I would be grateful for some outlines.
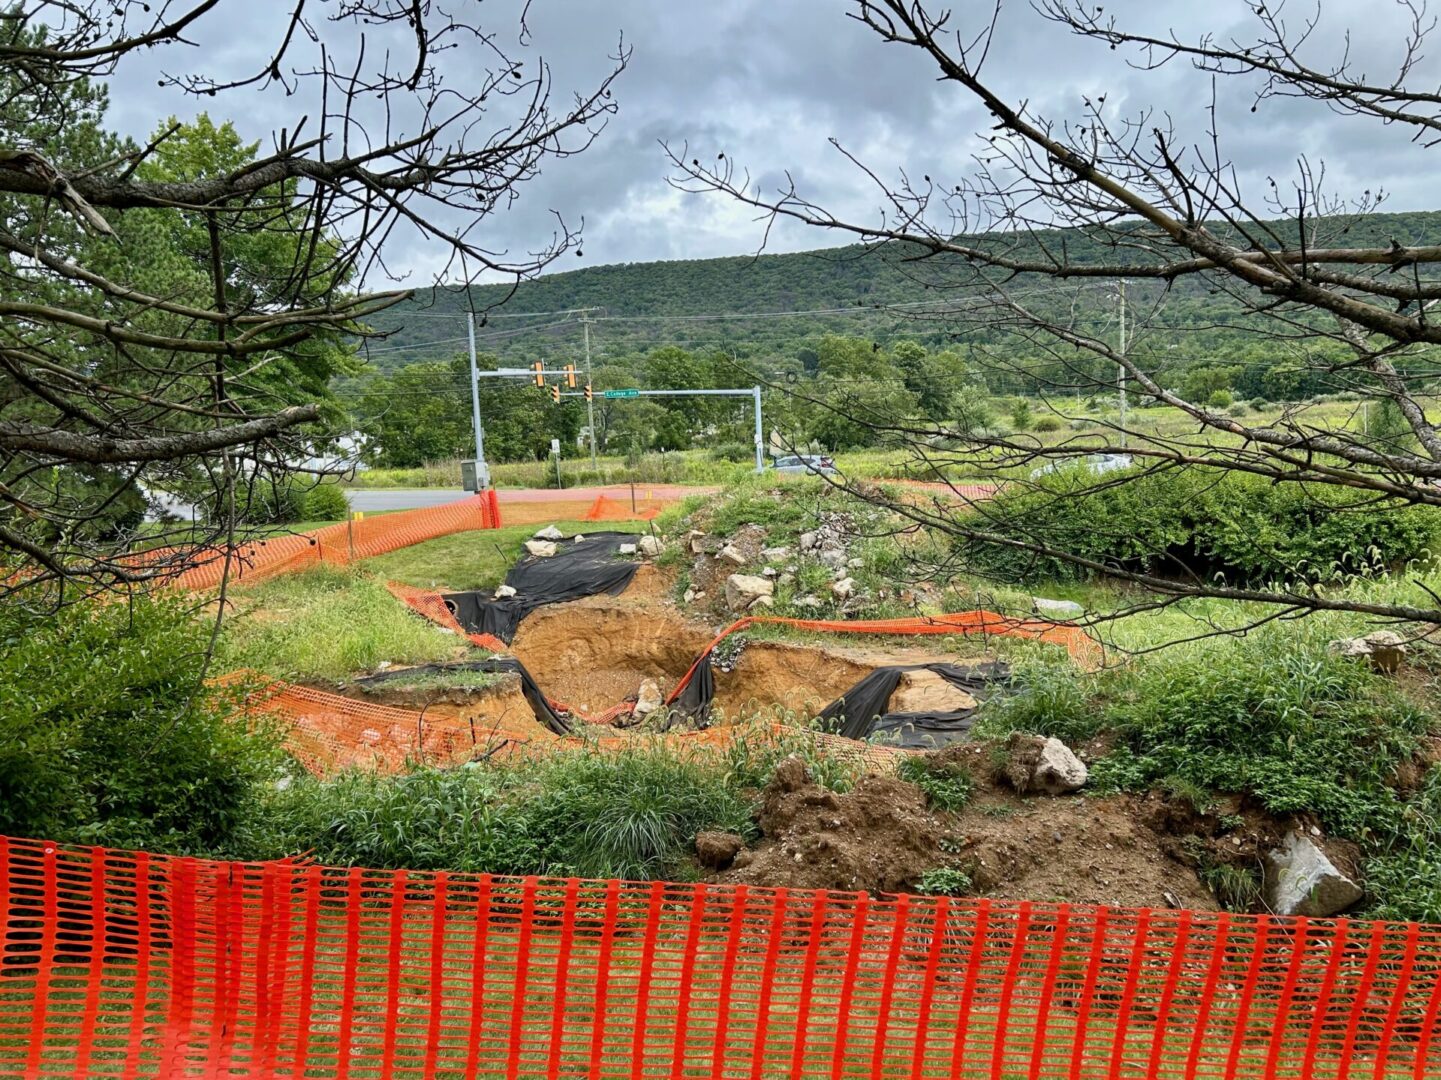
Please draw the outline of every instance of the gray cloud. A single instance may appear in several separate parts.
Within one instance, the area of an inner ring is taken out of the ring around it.
[[[530,251],[551,234],[554,211],[585,225],[584,259],[568,258],[558,269],[603,263],[737,254],[755,250],[763,231],[751,212],[719,199],[682,195],[667,185],[660,141],[687,142],[698,157],[723,151],[769,188],[788,170],[808,196],[846,217],[873,221],[880,203],[874,186],[826,143],[833,135],[890,181],[900,168],[954,182],[968,172],[987,118],[962,92],[938,81],[928,61],[912,49],[885,44],[845,14],[851,5],[835,0],[735,0],[706,4],[635,0],[536,0],[529,9],[529,55],[545,57],[561,96],[593,86],[605,73],[622,34],[635,57],[617,87],[620,111],[594,146],[579,157],[550,163],[511,210],[486,223],[488,247]],[[1391,210],[1434,206],[1425,151],[1408,141],[1409,132],[1335,114],[1306,102],[1268,102],[1252,113],[1254,87],[1223,79],[1217,86],[1216,110],[1227,154],[1248,191],[1259,197],[1271,176],[1284,186],[1301,154],[1327,163],[1331,185],[1348,195],[1385,187]],[[1183,141],[1204,142],[1210,123],[1211,79],[1179,63],[1149,74],[1135,70],[1121,53],[1069,36],[1021,3],[1004,10],[986,73],[1000,91],[1056,121],[1080,116],[1082,96],[1105,94],[1111,115],[1131,115],[1148,106],[1174,124]],[[273,93],[238,92],[198,103],[156,87],[156,70],[203,64],[211,73],[230,74],[263,64],[288,7],[280,0],[226,0],[197,35],[197,47],[125,67],[114,80],[112,122],[140,138],[166,114],[193,115],[202,106],[234,120],[250,138],[264,139],[313,105]],[[1388,76],[1400,28],[1395,10],[1360,0],[1332,3],[1311,45],[1322,56],[1338,56],[1347,45],[1371,76]],[[1106,6],[1129,24],[1190,39],[1206,32],[1247,37],[1253,24],[1249,5],[1233,0],[1202,5],[1170,0],[1126,0]],[[417,237],[397,235],[391,264],[426,274],[439,256]],[[798,250],[844,241],[842,237],[789,225],[771,233],[770,250]],[[470,5],[512,42],[518,0]],[[455,51],[440,60],[449,79],[472,78],[476,57]],[[1416,85],[1437,81],[1437,66],[1429,63],[1411,77]]]

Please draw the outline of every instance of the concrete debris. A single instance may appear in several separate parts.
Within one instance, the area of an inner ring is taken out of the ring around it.
[[[513,597],[517,594],[517,590],[512,586],[505,584],[501,584],[496,589],[493,595],[494,599],[504,599]]]
[[[1266,855],[1264,898],[1269,909],[1280,916],[1328,917],[1345,911],[1361,899],[1363,892],[1359,885],[1340,870],[1311,839],[1293,830],[1287,834],[1282,846]]]
[[[635,555],[638,549],[636,544],[620,544],[617,549],[619,555]]]
[[[545,541],[559,541],[564,539],[564,534],[554,525],[549,525],[534,534],[534,539]]]
[[[632,713],[637,717],[643,717],[659,709],[663,703],[663,696],[656,680],[647,678],[641,682],[637,699]]]
[[[758,597],[772,597],[775,587],[773,582],[763,577],[753,575],[733,574],[726,579],[725,592],[727,605],[733,611],[739,612],[749,609]]]
[[[731,563],[737,566],[743,566],[748,561],[746,555],[739,549],[732,544],[727,544],[717,552],[717,558]]]
[[[542,540],[528,540],[524,545],[526,552],[530,555],[537,558],[546,558],[553,557],[557,551],[557,546],[555,542]]]

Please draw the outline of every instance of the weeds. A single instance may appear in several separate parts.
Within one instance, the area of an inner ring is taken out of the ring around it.
[[[1234,863],[1211,863],[1202,866],[1197,872],[1202,883],[1209,888],[1224,909],[1238,913],[1244,913],[1256,910],[1261,903],[1262,893],[1261,876],[1257,870]]]
[[[897,773],[900,778],[915,785],[923,792],[930,807],[936,810],[954,812],[964,809],[971,796],[973,786],[969,775],[958,765],[926,755],[904,757],[897,766]]]
[[[973,881],[967,873],[958,869],[946,867],[939,867],[926,871],[920,878],[916,887],[919,893],[934,895],[959,896],[965,895],[973,889]]]

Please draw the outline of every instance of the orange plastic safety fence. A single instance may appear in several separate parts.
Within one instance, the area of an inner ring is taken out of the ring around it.
[[[654,498],[647,499],[631,500],[616,498],[602,494],[597,496],[582,519],[589,522],[627,520],[653,520],[665,507],[668,501]]]
[[[500,877],[443,872],[336,869],[312,864],[223,862],[0,838],[0,1074],[31,1077],[543,1078],[730,1077],[1093,1080],[1427,1079],[1441,1071],[1441,927],[912,896],[886,897],[740,886]]]
[[[228,572],[233,580],[253,581],[323,562],[339,566],[461,531],[499,528],[501,513],[493,490],[452,503],[343,522],[304,533],[274,536],[237,545],[232,549]],[[217,586],[228,568],[224,550],[212,549],[186,560],[188,567],[167,580],[174,585],[195,591]],[[176,558],[176,551],[149,554],[148,558]]]

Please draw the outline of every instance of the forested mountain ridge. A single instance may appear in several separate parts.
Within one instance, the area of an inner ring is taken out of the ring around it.
[[[915,262],[899,246],[846,246],[795,253],[606,265],[553,273],[519,284],[472,287],[473,308],[492,313],[480,328],[486,350],[504,355],[549,349],[578,340],[574,322],[549,313],[595,308],[597,343],[612,353],[676,344],[692,348],[724,346],[742,350],[792,352],[820,333],[841,333],[885,339],[908,336],[937,341],[946,338],[944,327],[881,308],[943,300],[952,295],[943,286],[965,279],[966,270],[958,259]],[[413,300],[372,318],[372,327],[388,336],[370,358],[381,369],[420,359],[438,359],[453,354],[469,304],[463,290],[440,288],[419,291]],[[1441,242],[1441,210],[1329,218],[1307,225],[1315,243],[1331,246],[1404,246]],[[1000,233],[976,238],[975,243],[1010,246],[1020,252],[1043,244],[1066,252],[1075,263],[1114,261],[1113,251],[1078,229],[1035,236],[1034,245]],[[825,312],[780,319],[700,320],[695,317],[768,312]],[[1209,296],[1203,278],[1178,282],[1172,289],[1181,302]],[[1211,300],[1207,307],[1225,324],[1227,302]],[[1295,236],[1294,222],[1277,222],[1273,227],[1278,236]]]

